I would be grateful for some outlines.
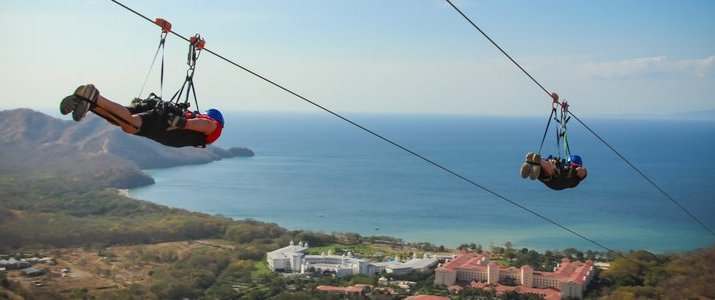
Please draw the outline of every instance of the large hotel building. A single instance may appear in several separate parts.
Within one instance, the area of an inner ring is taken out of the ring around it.
[[[435,284],[440,284],[449,287],[454,287],[458,283],[476,288],[492,288],[498,292],[511,291],[522,293],[540,294],[547,299],[556,299],[569,297],[582,299],[584,290],[594,275],[594,266],[590,260],[585,262],[571,261],[565,257],[553,272],[547,272],[535,271],[532,266],[526,265],[519,268],[511,267],[507,268],[489,260],[489,254],[485,252],[481,254],[473,253],[464,253],[446,262],[435,270]],[[511,279],[516,283],[516,287],[505,286],[498,283]]]

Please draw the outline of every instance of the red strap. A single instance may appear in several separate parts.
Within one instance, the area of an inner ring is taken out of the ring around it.
[[[201,36],[197,34],[189,39],[190,43],[195,45],[197,49],[202,50],[200,49],[204,49],[205,45],[205,41],[204,39],[200,37]]]
[[[157,25],[161,27],[163,33],[165,33],[170,32],[172,27],[171,23],[161,18],[156,18],[154,22]]]

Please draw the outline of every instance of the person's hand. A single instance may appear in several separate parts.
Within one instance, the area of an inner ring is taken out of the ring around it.
[[[172,130],[180,129],[184,129],[185,128],[187,123],[187,119],[181,115],[177,115],[173,113],[169,113],[167,117],[168,126],[167,131]]]

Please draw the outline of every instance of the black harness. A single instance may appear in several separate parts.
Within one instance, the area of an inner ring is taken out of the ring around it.
[[[552,158],[548,161],[554,162],[554,165],[556,172],[553,176],[548,176],[542,171],[538,179],[551,189],[558,190],[562,190],[568,188],[573,188],[577,186],[585,177],[581,180],[578,176],[578,173],[576,169],[569,166],[563,161],[557,158]]]
[[[128,109],[134,114],[142,115],[142,125],[136,135],[148,138],[167,146],[176,147],[183,147],[187,146],[202,147],[206,147],[206,135],[200,132],[184,129],[166,130],[169,128],[168,119],[168,114],[180,115],[184,115],[184,110],[178,107],[174,103],[163,101],[152,93],[148,99],[134,99]]]

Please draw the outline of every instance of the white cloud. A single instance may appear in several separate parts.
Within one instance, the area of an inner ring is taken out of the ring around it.
[[[603,62],[593,62],[585,63],[582,67],[586,75],[598,78],[626,78],[641,77],[664,76],[674,76],[678,77],[685,76],[703,78],[710,76],[715,68],[715,55],[700,59],[672,61],[665,56],[659,56],[657,57],[649,57],[628,59],[619,61]]]

